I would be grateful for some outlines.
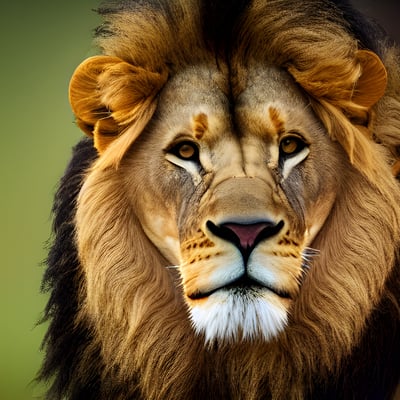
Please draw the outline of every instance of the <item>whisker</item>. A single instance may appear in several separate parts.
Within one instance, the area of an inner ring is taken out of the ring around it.
[[[308,269],[310,268],[310,264],[312,261],[312,259],[320,254],[320,252],[318,249],[314,249],[309,247],[306,247],[302,253],[301,258],[302,256],[303,264],[303,268]]]
[[[180,266],[178,265],[170,265],[165,267],[168,269],[179,269]]]

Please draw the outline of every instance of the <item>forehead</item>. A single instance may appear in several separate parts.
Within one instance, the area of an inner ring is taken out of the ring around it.
[[[228,73],[218,70],[212,70],[206,66],[189,68],[173,77],[165,87],[160,100],[159,113],[168,116],[170,128],[174,130],[178,129],[193,130],[199,120],[202,126],[212,127],[213,134],[224,135],[228,134],[245,135],[249,132],[265,135],[269,132],[273,134],[286,129],[286,125],[290,120],[293,125],[307,123],[307,117],[305,111],[308,107],[308,102],[289,74],[282,70],[273,67],[257,65],[247,69],[245,74],[241,73],[240,84],[240,89],[235,96],[232,95],[231,82],[238,79],[230,77]]]
[[[224,113],[229,112],[229,101],[228,76],[223,72],[203,66],[188,68],[172,77],[167,83],[162,92],[159,109],[174,115],[174,110],[183,116],[191,113],[195,110],[208,111],[207,113],[215,112]]]
[[[235,116],[238,126],[244,130],[257,134],[279,134],[288,129],[305,129],[315,122],[314,116],[309,106],[309,102],[293,79],[286,71],[273,67],[267,67],[260,64],[248,69],[244,80],[243,89],[236,98],[235,103]]]

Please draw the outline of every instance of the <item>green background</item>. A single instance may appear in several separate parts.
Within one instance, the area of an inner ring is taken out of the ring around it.
[[[74,124],[67,97],[69,79],[75,67],[85,58],[95,52],[91,46],[93,29],[101,22],[93,10],[99,3],[94,0],[70,1],[62,0],[14,1],[2,2],[0,13],[0,106],[2,143],[0,147],[0,171],[1,253],[2,259],[0,281],[0,400],[27,400],[40,397],[44,387],[30,384],[39,368],[43,356],[39,346],[47,326],[34,327],[46,302],[46,296],[40,293],[40,283],[44,267],[40,264],[46,255],[45,243],[49,236],[51,223],[51,205],[57,182],[62,174],[71,153],[71,148],[82,135]],[[375,2],[359,0],[355,2],[362,6],[373,16],[375,11],[381,20],[385,20],[391,34],[398,34],[397,18],[400,7],[398,1]]]
[[[45,326],[34,327],[48,298],[40,293],[40,283],[44,268],[41,264],[46,255],[45,243],[49,236],[51,223],[51,205],[57,182],[63,172],[71,153],[71,147],[81,138],[81,133],[73,122],[73,116],[68,103],[68,84],[75,67],[85,58],[93,53],[92,44],[93,29],[100,23],[97,14],[92,10],[98,6],[98,1],[39,0],[30,1],[3,1],[0,10],[0,98],[1,132],[2,142],[0,146],[1,179],[0,194],[1,229],[0,322],[0,400],[27,400],[40,397],[44,387],[30,384],[41,363],[40,344],[45,331]]]

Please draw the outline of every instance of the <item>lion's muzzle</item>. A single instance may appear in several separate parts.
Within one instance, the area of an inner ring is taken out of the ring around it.
[[[283,329],[286,323],[290,304],[297,294],[302,273],[302,239],[293,227],[286,208],[271,177],[266,174],[262,177],[241,175],[228,176],[224,174],[214,178],[216,183],[204,196],[200,203],[201,217],[193,227],[181,245],[182,261],[180,268],[185,298],[189,307],[191,318],[196,331],[205,333],[206,340],[222,339],[232,337],[255,337],[261,333],[267,339],[275,335]],[[223,315],[231,315],[228,319]]]

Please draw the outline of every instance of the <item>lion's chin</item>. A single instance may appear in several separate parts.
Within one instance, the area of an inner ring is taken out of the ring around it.
[[[233,288],[225,288],[215,292],[209,296],[195,301],[190,301],[190,315],[194,329],[199,334],[204,335],[206,342],[210,344],[216,342],[231,342],[259,340],[269,341],[283,331],[288,321],[288,310],[291,300],[280,297],[267,289],[246,290],[240,290]]]

